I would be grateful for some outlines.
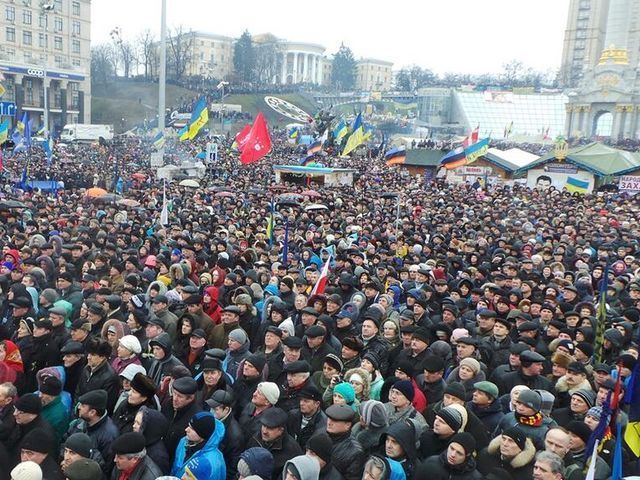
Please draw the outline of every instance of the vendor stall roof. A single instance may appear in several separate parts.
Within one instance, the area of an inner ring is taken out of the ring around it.
[[[336,173],[354,173],[357,171],[354,169],[334,168],[322,167],[310,167],[291,165],[275,165],[273,167],[274,171],[278,171],[286,173],[291,173],[304,174],[312,176],[318,176],[331,174]]]
[[[599,143],[592,143],[590,144],[570,149],[565,160],[567,163],[571,164],[600,176],[611,175],[622,175],[640,169],[640,155],[639,153],[616,149]],[[557,162],[554,151],[518,170],[517,174],[550,162]]]

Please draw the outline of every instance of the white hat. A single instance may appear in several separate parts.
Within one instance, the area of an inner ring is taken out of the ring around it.
[[[271,382],[262,382],[258,384],[257,389],[267,400],[272,405],[276,405],[279,399],[280,391],[278,387],[275,383]]]
[[[128,364],[125,368],[120,374],[120,376],[131,382],[133,378],[137,373],[141,373],[146,375],[146,369],[140,365],[136,364]]]
[[[126,335],[119,339],[120,345],[135,354],[140,354],[142,349],[138,338],[133,335]]]
[[[18,464],[11,472],[11,480],[42,480],[42,472],[40,466],[36,463],[32,461],[28,461]]]

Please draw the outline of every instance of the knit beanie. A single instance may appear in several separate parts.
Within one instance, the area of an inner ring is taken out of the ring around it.
[[[216,421],[214,415],[208,412],[199,412],[192,417],[188,425],[202,438],[207,441],[215,431],[216,425]]]
[[[37,394],[32,393],[28,393],[18,398],[18,399],[15,403],[15,409],[25,413],[35,414],[39,414],[42,409],[42,404],[40,398]]]
[[[442,409],[435,415],[445,422],[454,432],[458,432],[462,427],[462,417],[459,411],[450,406]]]
[[[571,396],[577,396],[584,400],[584,402],[588,405],[589,409],[595,405],[596,397],[595,393],[591,390],[584,389],[580,389],[573,392]]]
[[[262,372],[263,369],[266,363],[266,359],[264,355],[257,353],[248,356],[245,361],[246,362],[250,363],[251,365],[255,367],[258,372]]]
[[[587,415],[592,417],[596,419],[596,420],[600,420],[602,413],[602,407],[598,406],[593,406],[588,410]]]
[[[572,420],[565,428],[571,433],[572,433],[578,437],[586,444],[588,444],[590,437],[592,432],[588,425],[582,421]]]
[[[462,400],[466,400],[466,392],[464,387],[461,383],[457,382],[453,382],[447,386],[444,393],[455,397]]]
[[[480,372],[481,367],[479,362],[475,359],[470,357],[468,357],[461,360],[459,365],[461,366],[459,367],[465,366],[472,370],[475,376],[476,375]]]
[[[352,405],[355,400],[355,392],[352,385],[349,383],[344,382],[337,384],[334,388],[334,394],[338,394],[342,396],[345,400],[348,405]]]
[[[279,399],[280,391],[276,384],[272,382],[262,382],[258,384],[257,389],[267,400],[271,405],[276,405]]]
[[[407,398],[410,402],[413,401],[415,393],[412,383],[408,380],[401,380],[394,383],[392,388],[398,391]]]
[[[536,413],[540,411],[542,404],[542,400],[540,396],[536,391],[532,390],[523,390],[520,394],[517,401],[527,406],[535,411]]]
[[[42,472],[40,466],[36,463],[32,461],[26,461],[19,464],[11,470],[10,478],[13,480],[42,480]]]
[[[248,341],[248,337],[246,333],[243,329],[239,328],[237,328],[229,332],[228,336],[229,340],[231,340],[235,341],[240,344],[243,345]]]
[[[465,454],[468,457],[473,454],[476,448],[476,442],[474,437],[470,433],[466,432],[460,432],[453,435],[449,443],[456,443],[460,445],[464,448]]]
[[[310,438],[306,444],[306,448],[310,450],[326,463],[330,463],[332,454],[333,443],[331,439],[327,433],[323,432],[315,435]]]
[[[92,440],[87,434],[83,433],[74,433],[68,437],[63,446],[68,449],[85,458],[90,458],[92,446]]]
[[[55,289],[49,288],[47,288],[42,291],[40,295],[45,298],[48,302],[52,304],[56,302],[59,298],[59,296]]]
[[[514,426],[502,432],[503,435],[507,436],[513,440],[518,446],[520,450],[524,450],[525,448],[527,437],[524,431],[517,426]]]
[[[240,294],[235,297],[234,301],[235,305],[248,305],[248,306],[252,305],[252,300],[250,295],[248,294]]]
[[[386,427],[388,423],[387,413],[382,402],[374,400],[369,400],[360,404],[359,407],[360,416],[366,425],[375,428],[379,428]]]

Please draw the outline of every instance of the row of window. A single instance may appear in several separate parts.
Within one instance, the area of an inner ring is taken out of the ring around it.
[[[65,68],[69,65],[77,68],[81,67],[82,63],[80,58],[72,57],[70,61],[65,55],[55,55],[54,58],[55,65],[61,68]],[[41,54],[36,57],[29,51],[25,51],[23,54],[23,59],[26,64],[43,64],[45,61],[45,55]],[[11,59],[16,59],[16,51],[12,48],[5,48],[4,53]]]
[[[29,46],[33,45],[33,35],[31,31],[25,30],[22,33],[22,44]],[[16,32],[15,27],[6,27],[6,41],[14,43],[16,42]],[[77,39],[71,39],[71,49],[72,53],[81,54],[81,42]],[[63,50],[63,38],[60,36],[54,36],[54,50]],[[48,43],[48,36],[43,33],[39,33],[39,48],[46,48]]]
[[[5,19],[10,22],[15,22],[15,7],[11,6],[6,6],[5,13]],[[32,10],[24,10],[22,16],[22,23],[25,25],[32,25]],[[54,17],[54,32],[62,32],[64,26],[62,17]],[[81,29],[81,22],[77,20],[73,20],[71,23],[72,29],[72,34],[80,35]],[[39,28],[47,28],[47,15],[39,15]]]
[[[39,98],[39,106],[43,105],[43,93],[41,84],[35,84],[33,79],[29,78],[23,79],[24,95],[24,103],[27,105],[35,105],[36,94]],[[79,94],[80,90],[79,83],[75,82],[68,82],[67,87],[67,96],[70,101],[67,107],[79,109]],[[62,104],[62,92],[58,84],[52,83],[49,93],[53,95],[53,101],[50,107],[55,108],[60,108]],[[3,84],[6,88],[5,99],[15,101],[15,83],[13,77],[7,77]]]
[[[74,16],[81,16],[81,6],[79,1],[71,1],[71,14]],[[15,6],[6,6],[6,19],[13,21],[15,20]],[[63,4],[62,0],[54,0],[54,6],[53,11],[59,14],[63,14]],[[31,8],[32,4],[31,0],[22,0],[24,5]],[[23,10],[23,19],[27,12],[30,18],[31,16],[31,10]],[[10,17],[9,15],[13,15]]]

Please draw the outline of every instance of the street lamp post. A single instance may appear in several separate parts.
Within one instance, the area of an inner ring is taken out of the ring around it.
[[[41,3],[41,9],[44,16],[44,56],[43,81],[43,110],[44,108],[43,118],[45,133],[45,137],[48,137],[49,128],[48,95],[47,78],[48,56],[48,13],[54,10],[55,6],[51,3]]]
[[[225,81],[220,81],[217,87],[221,92],[221,107],[220,111],[221,123],[221,135],[225,134],[224,133],[224,103],[225,91],[225,87],[229,85],[229,82]]]

